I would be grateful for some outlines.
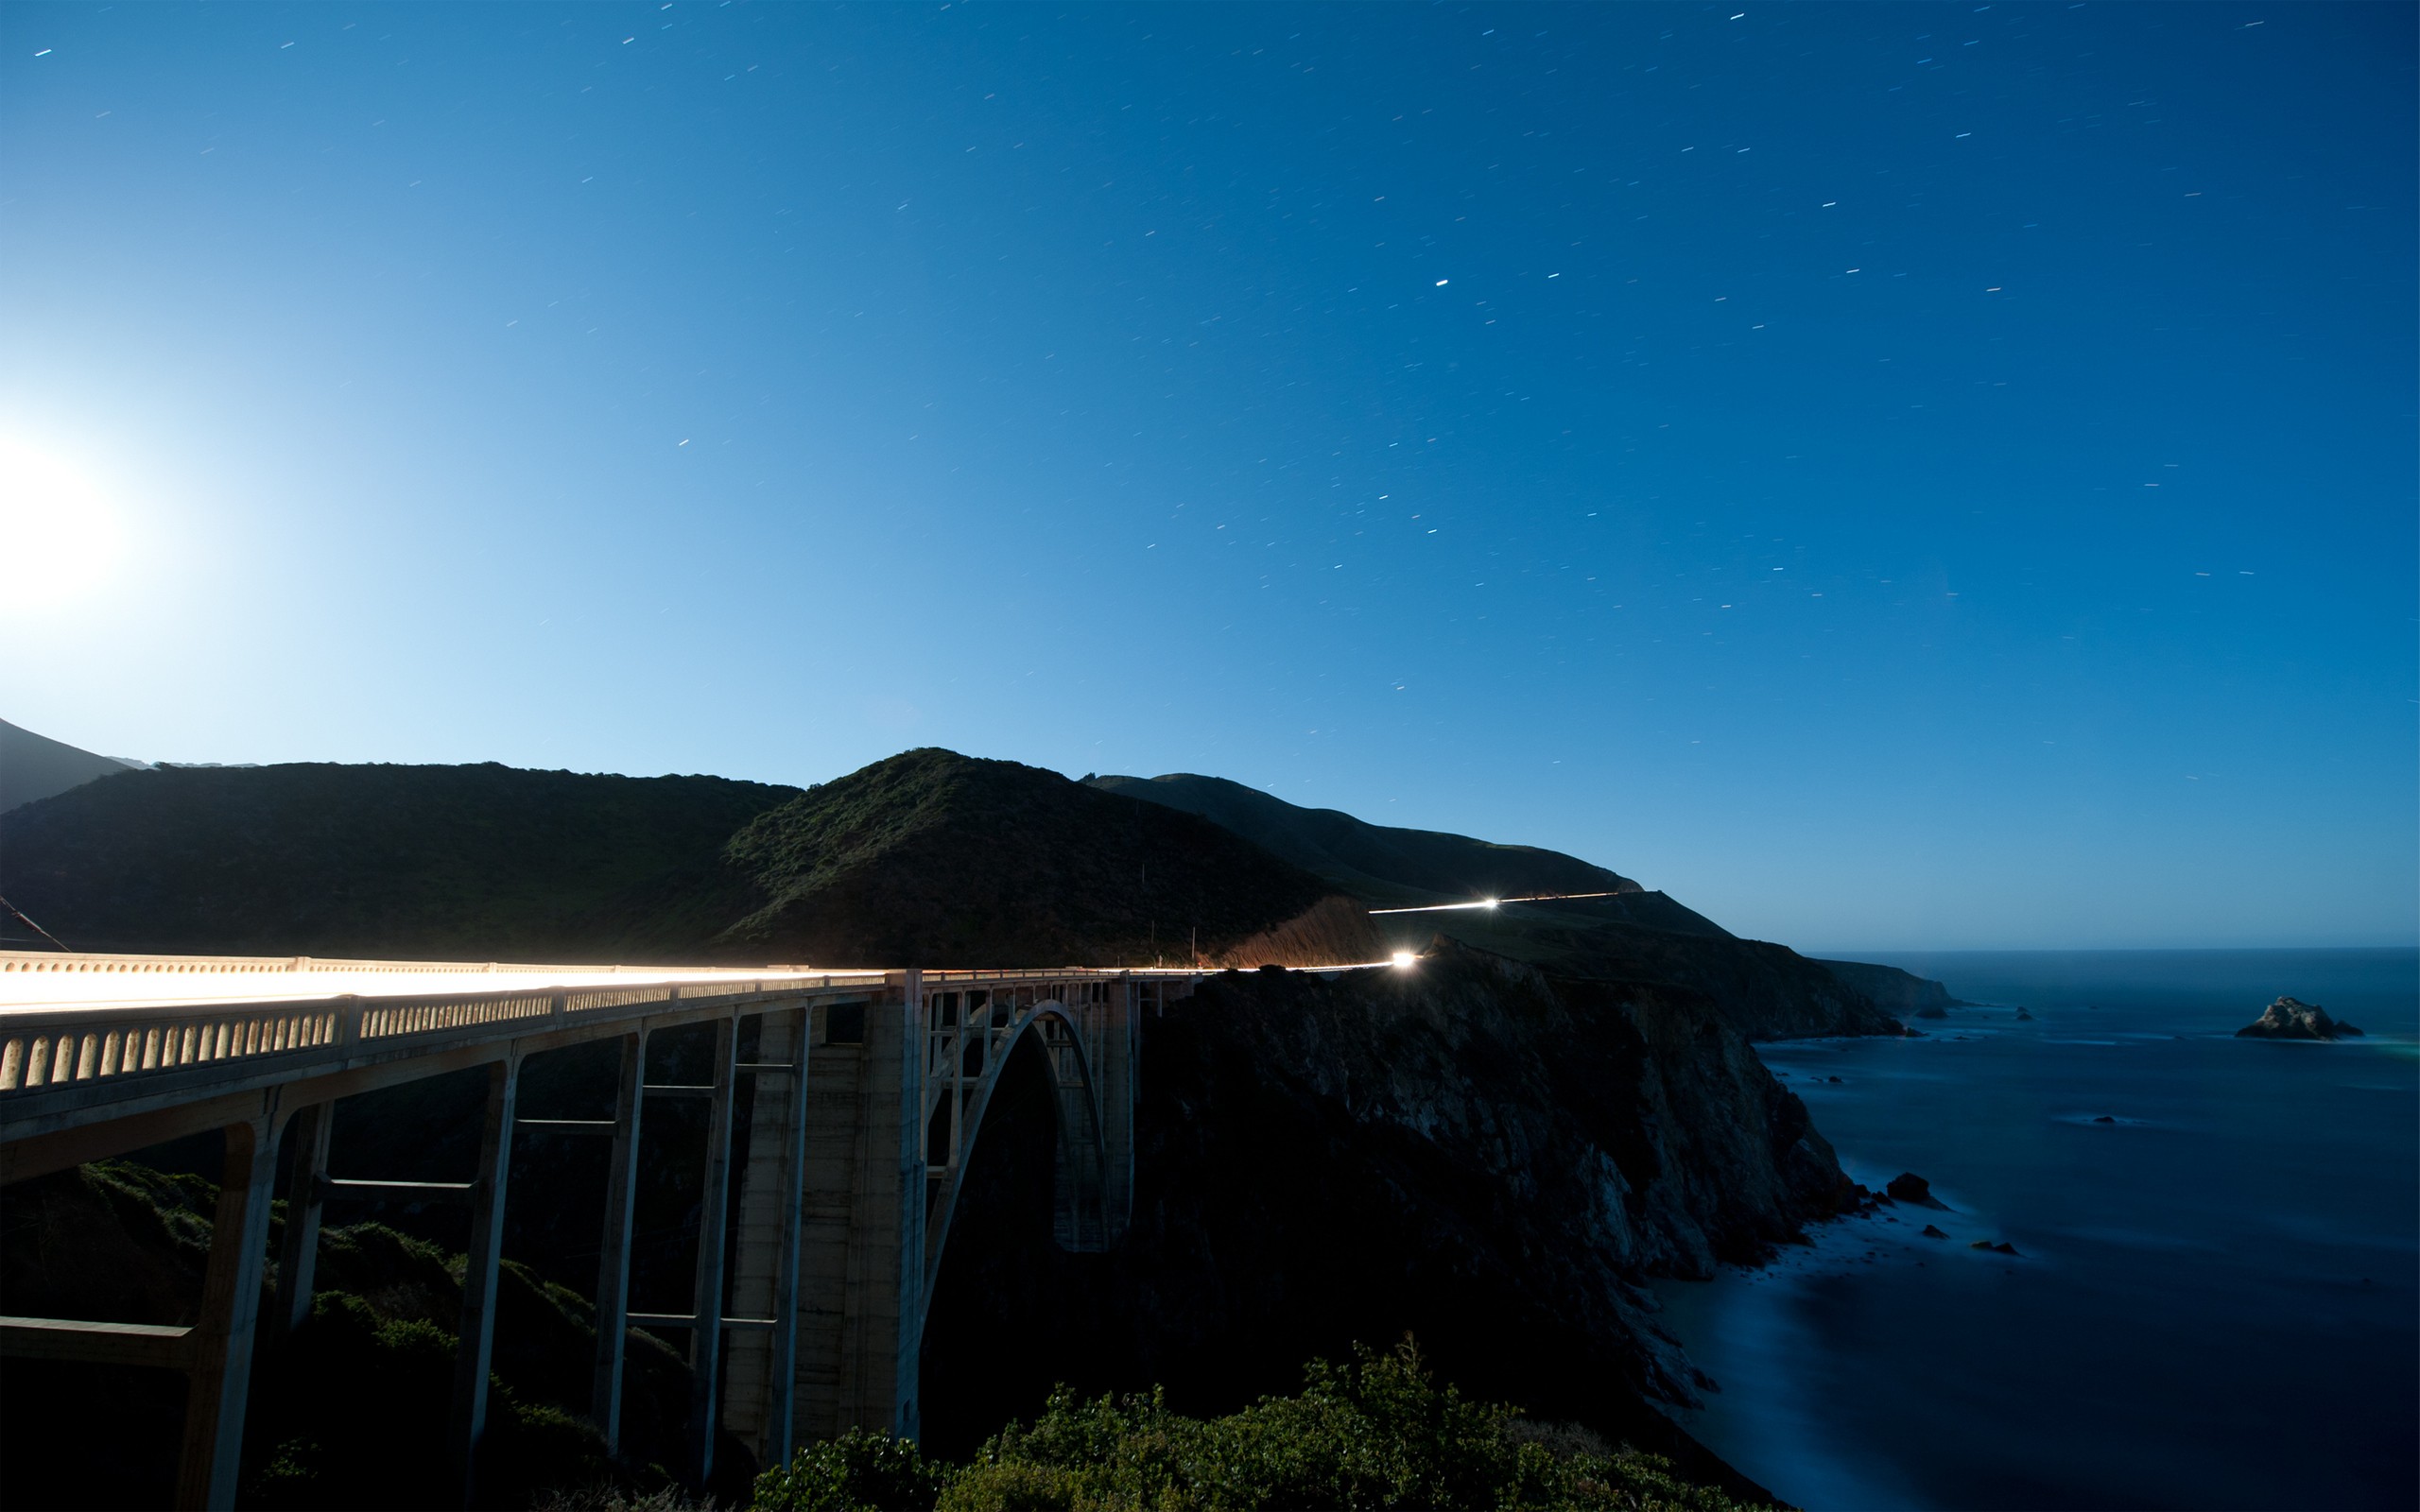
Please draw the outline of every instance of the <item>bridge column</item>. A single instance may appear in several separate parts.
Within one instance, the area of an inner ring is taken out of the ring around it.
[[[458,1465],[466,1506],[475,1503],[475,1456],[486,1424],[502,1228],[510,1171],[520,1055],[510,1051],[504,1059],[490,1064],[478,1170],[474,1179],[472,1226],[466,1257],[450,1438]]]
[[[794,1439],[801,1444],[829,1438],[853,1426],[913,1436],[917,1431],[916,1366],[920,1349],[926,1184],[920,1125],[926,1031],[921,972],[892,972],[879,1002],[830,1005],[818,1011],[824,1030],[806,1118],[803,1263],[797,1312],[799,1333]]]
[[[721,1350],[731,1145],[735,1088],[735,1019],[727,1017],[717,1023],[699,1238],[694,1275],[690,1360],[692,1370],[690,1441],[691,1472],[694,1483],[702,1487],[711,1475],[719,1419]]]
[[[622,1038],[604,1219],[600,1238],[599,1277],[596,1293],[596,1356],[592,1385],[592,1418],[605,1439],[609,1452],[618,1452],[623,1376],[626,1357],[628,1294],[648,1033],[645,1028]]]
[[[224,1160],[199,1317],[189,1337],[189,1383],[176,1504],[187,1509],[227,1509],[234,1506],[278,1143],[285,1119],[276,1111],[277,1092],[269,1092],[262,1114],[224,1127]]]
[[[303,1108],[294,1117],[295,1154],[287,1186],[285,1219],[278,1272],[279,1304],[276,1323],[279,1333],[289,1333],[309,1319],[313,1302],[317,1254],[321,1223],[335,1103],[331,1101]]]
[[[799,1317],[804,1164],[811,1008],[796,1010],[764,1015],[754,1074],[748,1162],[742,1174],[732,1304],[735,1316],[773,1319],[771,1332],[735,1333],[729,1341],[725,1422],[752,1444],[761,1466],[769,1469],[786,1463],[792,1449]]]
[[[1130,975],[1108,985],[1095,1062],[1103,1150],[1103,1219],[1106,1242],[1115,1244],[1124,1233],[1132,1218],[1135,1172],[1134,1119],[1139,1082],[1139,987]]]

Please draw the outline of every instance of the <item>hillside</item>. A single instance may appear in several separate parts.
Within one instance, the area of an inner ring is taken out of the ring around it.
[[[804,790],[707,777],[628,778],[478,766],[304,765],[124,770],[0,815],[0,892],[72,949],[234,954],[819,964],[835,966],[1297,965],[1365,960],[1446,936],[1562,974],[1701,990],[1753,1037],[1898,1031],[1861,984],[1913,1000],[1922,986],[1888,969],[1819,966],[1779,946],[1737,939],[1669,899],[1571,855],[1443,833],[1374,826],[1334,811],[1305,810],[1218,778],[1070,780],[1042,769],[926,747]],[[1512,895],[1535,891],[1614,892],[1606,898],[1369,918],[1359,902]]]
[[[124,771],[0,816],[0,891],[73,949],[230,954],[655,961],[808,962],[889,966],[1127,964],[1189,960],[1195,938],[1210,961],[1369,959],[1376,945],[1357,910],[1316,911],[1329,885],[1204,819],[1087,788],[1039,769],[929,749],[905,753],[808,791],[704,777],[626,778],[481,766],[292,765]]]
[[[1744,1033],[1756,1040],[1828,1034],[1893,1034],[1901,1027],[1869,994],[1869,986],[1914,1001],[1929,985],[1889,968],[1810,961],[1783,946],[1739,938],[1667,896],[1578,857],[1534,847],[1501,845],[1460,834],[1373,825],[1336,810],[1305,809],[1228,780],[1175,773],[1154,779],[1111,776],[1087,779],[1092,786],[1202,815],[1313,871],[1376,907],[1552,893],[1613,892],[1613,897],[1380,917],[1374,920],[1387,950],[1421,949],[1442,936],[1571,977],[1682,988],[1706,995]]]
[[[720,876],[753,905],[713,936],[717,948],[773,959],[948,966],[1185,963],[1196,940],[1212,960],[1255,954],[1250,941],[1308,913],[1334,890],[1320,879],[1203,818],[1098,791],[1042,769],[925,747],[879,762],[757,816],[723,847]],[[1339,938],[1336,943],[1362,954],[1374,948],[1366,939]]]
[[[1651,1402],[1687,1402],[1705,1383],[1655,1330],[1640,1283],[1651,1276],[1707,1277],[1721,1263],[1753,1263],[1814,1222],[1860,1200],[1806,1110],[1702,993],[1559,978],[1449,946],[1407,973],[1245,972],[1219,976],[1144,1027],[1134,1228],[1108,1255],[1068,1255],[1050,1242],[1053,1117],[1040,1071],[1005,1081],[989,1116],[932,1300],[922,1375],[928,1442],[962,1453],[1006,1412],[1032,1412],[1054,1381],[1092,1393],[1167,1383],[1181,1411],[1224,1411],[1291,1385],[1300,1356],[1414,1333],[1443,1374],[1485,1394],[1718,1470]]]
[[[648,921],[667,876],[710,857],[737,828],[798,790],[708,777],[633,778],[522,770],[498,765],[436,766],[301,764],[242,768],[167,767],[117,773],[0,816],[0,891],[74,950],[519,959],[614,958]]]
[[[1114,775],[1086,778],[1090,786],[1202,816],[1311,871],[1374,906],[1406,906],[1547,893],[1611,892],[1619,895],[1601,905],[1606,918],[1687,933],[1724,936],[1722,928],[1667,897],[1606,868],[1564,853],[1535,847],[1499,844],[1456,833],[1374,825],[1337,810],[1303,808],[1230,780],[1182,773],[1149,779]]]
[[[89,752],[0,720],[0,814],[26,803],[46,798],[92,781],[130,769],[129,763]]]

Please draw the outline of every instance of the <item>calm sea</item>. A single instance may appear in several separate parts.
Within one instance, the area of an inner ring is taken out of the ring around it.
[[[1954,1009],[1920,1040],[1796,1041],[1763,1047],[1766,1060],[1806,1101],[1852,1176],[1875,1188],[1904,1169],[1926,1176],[1949,1212],[1905,1206],[1832,1225],[1771,1268],[1662,1287],[1666,1325],[1724,1389],[1683,1420],[1709,1446],[1782,1496],[1817,1512],[1892,1508],[2411,1508],[2420,1503],[2420,952],[1969,953],[1880,956],[1986,1006]],[[2280,993],[2321,1004],[2369,1035],[2332,1045],[2237,1040],[2231,1035]],[[2018,1258],[1969,1248],[1977,1239],[2013,1243]]]

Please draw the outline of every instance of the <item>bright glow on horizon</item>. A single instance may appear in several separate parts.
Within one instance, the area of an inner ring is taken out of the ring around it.
[[[22,610],[49,609],[82,594],[109,576],[122,554],[123,536],[107,493],[89,474],[57,456],[9,437],[0,437],[0,540],[9,545],[0,571],[0,601]]]
[[[1392,957],[1392,965],[1398,970],[1409,970],[1415,964],[1416,956],[1414,953],[1409,951],[1397,951]]]

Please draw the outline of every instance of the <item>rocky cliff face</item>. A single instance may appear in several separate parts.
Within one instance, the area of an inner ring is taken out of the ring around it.
[[[1941,1010],[1961,1005],[1942,983],[1915,975],[1900,969],[1877,964],[1813,958],[1813,962],[1886,1012],[1903,1016],[1942,1017]]]
[[[927,1431],[946,1448],[981,1434],[1004,1413],[1031,1411],[1054,1379],[1098,1390],[1167,1382],[1184,1406],[1214,1411],[1290,1386],[1303,1356],[1415,1333],[1447,1380],[1710,1467],[1648,1401],[1688,1398],[1693,1373],[1654,1329],[1639,1280],[1657,1275],[1705,1276],[1721,1261],[1749,1261],[1858,1197],[1801,1103],[1764,1070],[1745,1038],[1703,994],[1684,988],[1560,979],[1512,962],[1449,946],[1413,971],[1336,978],[1275,971],[1223,974],[1145,1027],[1136,1221],[1120,1248],[1106,1256],[1066,1256],[1049,1244],[1050,1112],[1038,1077],[1012,1077],[994,1104],[935,1296],[925,1370]]]
[[[1417,922],[1419,930],[1531,964],[1550,974],[1628,986],[1677,988],[1699,995],[1750,1040],[1905,1033],[1903,1025],[1840,975],[1779,944],[1724,936],[1711,937],[1638,925],[1595,913],[1597,902],[1508,905],[1495,910],[1382,918],[1381,923]]]

